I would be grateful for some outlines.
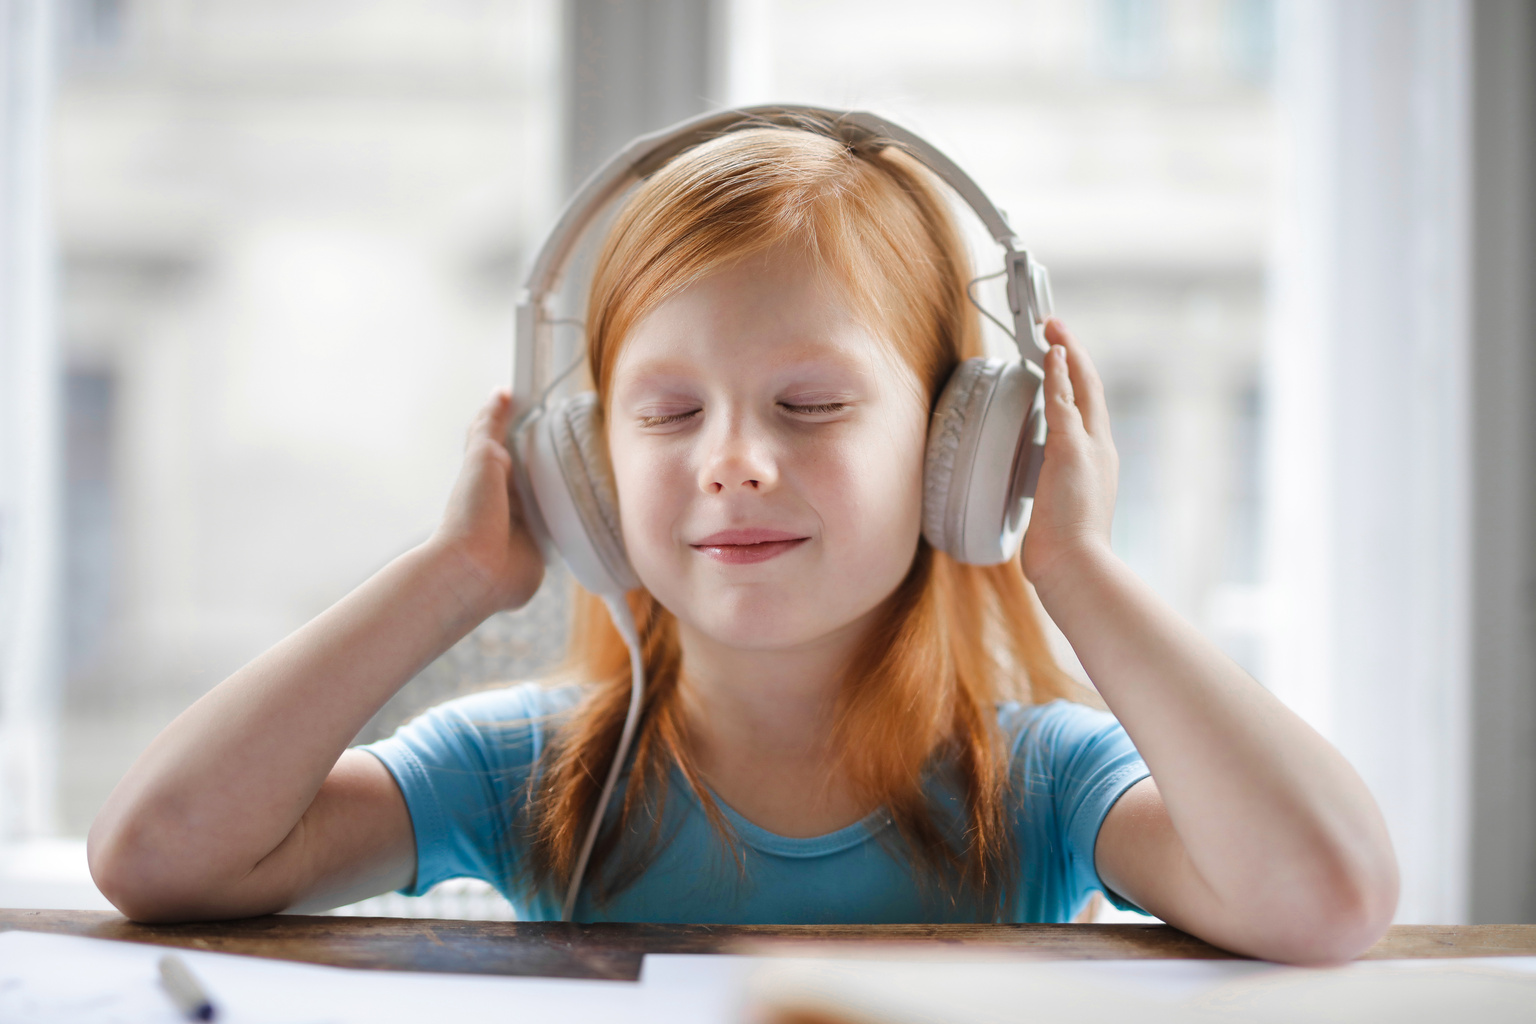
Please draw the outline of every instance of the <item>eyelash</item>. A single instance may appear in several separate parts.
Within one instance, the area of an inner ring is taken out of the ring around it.
[[[697,410],[684,413],[645,417],[639,417],[639,423],[641,427],[646,428],[668,425],[682,421],[694,415]]]
[[[839,412],[846,408],[846,403],[838,402],[831,402],[809,405],[794,405],[786,403],[778,403],[784,408],[794,413],[806,415],[826,415]],[[640,427],[648,428],[668,425],[681,422],[695,415],[700,410],[692,410],[688,412],[661,416],[639,417]]]

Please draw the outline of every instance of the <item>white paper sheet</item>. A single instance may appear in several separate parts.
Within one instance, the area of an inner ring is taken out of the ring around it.
[[[233,1024],[383,1024],[466,1020],[577,1021],[698,1024],[736,1018],[739,986],[723,980],[711,986],[691,985],[681,989],[664,981],[648,985],[629,982],[518,978],[356,970],[176,949],[221,1009],[218,1021]],[[15,931],[0,934],[0,1024],[183,1024],[158,982],[157,962],[165,947]]]
[[[900,952],[875,960],[673,955],[647,955],[640,983],[351,970],[207,952],[177,950],[218,1003],[227,1024],[381,1024],[467,1020],[698,1024],[740,1021],[748,999],[759,1005],[809,1004],[895,1024],[1028,1021],[1071,1024],[1185,1022],[1375,1021],[1498,1024],[1536,1022],[1536,957],[1362,962],[1320,971],[1245,961],[1149,960],[1045,962],[1007,954],[919,959]],[[27,932],[0,933],[0,1024],[177,1024],[181,1021],[159,985],[156,965],[163,947]]]

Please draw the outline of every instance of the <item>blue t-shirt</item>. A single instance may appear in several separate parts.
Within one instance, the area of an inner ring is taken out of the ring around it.
[[[674,769],[666,793],[660,849],[639,878],[604,904],[593,906],[588,883],[577,901],[575,920],[694,923],[897,923],[977,920],[975,906],[939,897],[932,885],[919,885],[884,810],[828,835],[790,838],[759,828],[716,799],[735,834],[743,863],[739,867],[679,771]],[[488,881],[507,897],[522,920],[559,920],[561,894],[545,892],[529,896],[518,875],[524,850],[519,848],[529,778],[550,732],[582,697],[578,685],[549,688],[530,684],[472,694],[435,707],[384,740],[363,747],[382,761],[400,786],[414,827],[418,872],[406,895],[420,895],[447,878],[472,877]],[[1094,867],[1094,846],[1101,823],[1116,799],[1149,772],[1118,722],[1107,713],[1060,699],[1044,705],[1002,704],[997,718],[1011,746],[1012,797],[1011,818],[1020,857],[1013,892],[1006,896],[1002,920],[1022,922],[1070,921],[1094,891],[1106,891]],[[959,821],[961,802],[936,782],[930,790],[943,816]],[[614,815],[622,799],[623,778],[609,809]]]

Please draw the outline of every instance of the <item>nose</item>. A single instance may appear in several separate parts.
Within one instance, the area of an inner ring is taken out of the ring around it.
[[[700,465],[699,486],[705,494],[715,495],[744,491],[765,492],[777,485],[778,472],[767,432],[755,429],[742,415],[726,415],[717,418],[714,430],[705,430],[705,453]]]

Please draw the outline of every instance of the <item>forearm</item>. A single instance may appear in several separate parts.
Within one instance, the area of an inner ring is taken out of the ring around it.
[[[1266,927],[1353,899],[1395,900],[1395,865],[1381,815],[1363,782],[1340,753],[1170,609],[1106,549],[1079,561],[1071,575],[1041,588],[1041,601],[1072,643],[1086,671],[1151,768],[1170,820],[1201,883],[1233,922]]]
[[[295,828],[347,744],[381,705],[420,669],[474,627],[485,612],[450,554],[423,546],[401,556],[330,609],[221,683],[170,724],[139,758],[110,797],[90,830],[92,870],[129,871],[145,888],[217,888],[247,877]]]

